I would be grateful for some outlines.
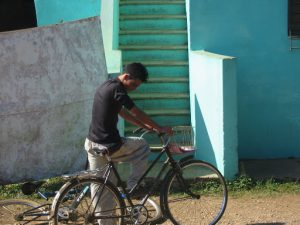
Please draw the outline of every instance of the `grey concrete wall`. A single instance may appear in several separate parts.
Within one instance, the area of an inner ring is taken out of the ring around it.
[[[91,107],[95,88],[107,78],[107,74],[99,16],[87,19],[46,27],[41,27],[11,32],[0,33],[0,150],[0,183],[5,184],[34,179],[34,180],[51,177],[78,170],[83,169],[86,157],[83,148],[84,140],[88,130],[91,114]]]

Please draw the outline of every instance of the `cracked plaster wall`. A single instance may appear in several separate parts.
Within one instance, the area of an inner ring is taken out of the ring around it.
[[[51,26],[0,33],[0,169],[0,183],[5,184],[46,178],[83,169],[86,157],[83,147],[85,137],[90,123],[91,109],[95,88],[107,78],[107,73],[99,17],[93,17],[87,19]]]

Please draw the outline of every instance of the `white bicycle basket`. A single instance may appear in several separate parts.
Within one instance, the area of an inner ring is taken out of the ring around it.
[[[193,128],[189,126],[175,126],[177,127],[173,127],[174,134],[175,135],[171,137],[170,145],[169,143],[170,150],[172,153],[177,154],[187,153],[195,151],[194,142],[194,135]]]

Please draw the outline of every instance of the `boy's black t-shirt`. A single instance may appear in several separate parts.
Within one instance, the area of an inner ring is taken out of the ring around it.
[[[121,144],[121,138],[117,126],[118,118],[118,114],[123,106],[130,110],[134,105],[134,103],[128,95],[126,90],[121,82],[118,78],[116,78],[107,81],[97,88],[94,98],[92,113],[92,119],[89,131],[88,138],[90,140],[93,142],[109,146],[115,144]]]

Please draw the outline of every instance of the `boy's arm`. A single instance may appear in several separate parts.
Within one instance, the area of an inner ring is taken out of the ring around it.
[[[127,121],[135,125],[143,128],[148,130],[152,128],[147,126],[135,117],[127,110],[124,108],[123,107],[119,113],[120,116]]]
[[[142,125],[143,124],[142,126],[138,124],[137,125],[147,129],[155,129],[157,132],[162,133],[166,133],[170,135],[174,134],[173,133],[173,131],[171,127],[165,126],[161,126],[151,119],[145,112],[138,108],[139,107],[134,106],[129,112],[134,119],[139,121]]]

